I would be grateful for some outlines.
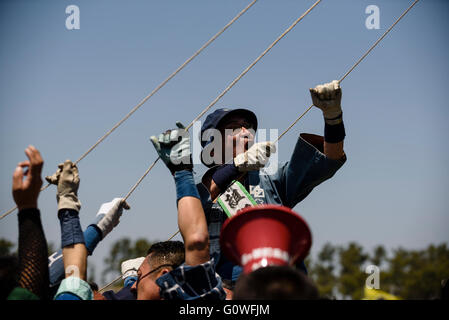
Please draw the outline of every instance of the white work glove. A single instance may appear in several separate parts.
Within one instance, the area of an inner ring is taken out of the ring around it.
[[[119,220],[122,214],[124,209],[128,210],[130,207],[124,199],[120,198],[115,198],[110,202],[104,203],[100,208],[97,214],[97,221],[96,225],[101,231],[104,238],[111,232],[113,228],[119,224]]]
[[[264,167],[267,163],[271,154],[276,152],[276,146],[271,142],[259,142],[250,147],[247,151],[238,155],[234,159],[234,164],[240,172],[245,172],[249,171],[258,170]]]
[[[137,272],[141,265],[145,259],[145,257],[141,257],[133,259],[132,259],[122,262],[121,266],[122,278],[124,280],[129,277],[132,276],[138,277],[138,273]]]
[[[59,164],[56,173],[51,176],[47,176],[46,179],[49,183],[57,185],[57,196],[58,210],[63,209],[71,209],[75,210],[79,212],[81,205],[80,201],[78,200],[77,193],[79,186],[80,181],[77,167],[70,160],[66,160],[63,164]]]
[[[313,103],[317,107],[322,110],[326,123],[333,125],[338,124],[342,122],[342,114],[341,103],[342,93],[340,85],[338,79],[331,82],[321,85],[316,86],[315,88],[311,88],[310,91]]]

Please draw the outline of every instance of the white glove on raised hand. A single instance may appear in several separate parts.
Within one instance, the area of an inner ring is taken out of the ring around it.
[[[114,227],[118,225],[121,216],[124,208],[127,210],[131,208],[126,201],[122,198],[115,198],[110,202],[104,203],[100,208],[97,214],[97,221],[96,225],[101,231],[104,239],[111,231]]]
[[[80,180],[77,166],[70,161],[71,160],[67,160],[62,164],[58,164],[58,170],[51,176],[47,176],[46,179],[49,183],[57,185],[57,196],[58,210],[63,209],[71,209],[75,210],[79,212],[81,204],[77,196],[77,192],[79,187]]]
[[[234,164],[238,169],[239,171],[244,172],[249,171],[258,170],[264,167],[267,163],[271,154],[275,153],[276,149],[275,145],[271,142],[259,142],[250,147],[247,151],[238,155],[234,159]]]
[[[137,271],[145,259],[145,257],[140,257],[138,258],[132,259],[122,262],[121,267],[122,279],[124,280],[129,277],[132,276],[138,277]]]
[[[311,88],[310,91],[313,103],[317,107],[322,110],[325,120],[329,124],[334,125],[339,123],[343,120],[340,116],[342,115],[341,103],[342,93],[340,85],[338,80],[333,80],[335,81],[321,85],[316,86],[315,88]]]

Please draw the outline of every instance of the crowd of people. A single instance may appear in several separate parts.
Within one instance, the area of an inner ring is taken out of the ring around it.
[[[179,228],[183,241],[166,241],[152,244],[145,257],[136,257],[122,263],[123,288],[118,291],[99,292],[95,284],[87,282],[87,257],[93,254],[96,247],[119,223],[123,210],[129,210],[131,206],[122,198],[116,198],[102,205],[93,222],[83,231],[80,224],[81,205],[78,195],[80,181],[77,167],[70,159],[59,165],[54,175],[45,178],[48,182],[57,186],[58,217],[61,230],[61,249],[48,257],[47,244],[38,207],[38,198],[43,181],[41,175],[43,160],[39,151],[31,145],[25,151],[28,160],[19,163],[13,174],[12,194],[18,208],[19,233],[18,256],[0,258],[1,299],[20,300],[37,299],[74,300],[164,300],[287,299],[319,299],[317,288],[307,276],[307,269],[303,261],[291,261],[285,265],[266,265],[248,273],[243,272],[242,266],[234,263],[222,253],[220,245],[220,230],[226,219],[231,219],[217,198],[238,180],[255,205],[274,204],[292,208],[306,197],[315,187],[332,177],[347,159],[342,147],[345,135],[341,105],[341,90],[338,80],[310,89],[313,104],[324,112],[324,136],[301,134],[298,138],[289,161],[279,164],[275,172],[268,174],[263,169],[276,149],[272,142],[254,142],[254,135],[258,125],[257,116],[247,109],[218,109],[208,115],[201,128],[203,152],[200,159],[209,169],[199,180],[194,178],[190,136],[182,124],[176,123],[178,128],[150,137],[155,149],[173,176],[175,185]],[[221,138],[209,133],[216,131]]]

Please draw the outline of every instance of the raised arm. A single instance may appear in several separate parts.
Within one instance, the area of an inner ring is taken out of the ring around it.
[[[177,191],[178,207],[178,223],[179,229],[184,240],[185,248],[185,261],[187,265],[194,266],[206,262],[210,260],[209,249],[209,237],[205,215],[193,177],[192,172],[184,170],[175,173],[175,178]]]
[[[88,253],[85,244],[84,236],[81,227],[79,217],[79,212],[81,205],[78,199],[77,193],[80,181],[77,167],[70,160],[66,160],[63,164],[60,164],[57,172],[52,176],[46,178],[48,182],[57,185],[58,219],[59,217],[61,228],[61,244],[65,273],[65,278],[61,283],[55,298],[59,300],[87,300],[92,299],[92,292],[86,280],[87,258]]]
[[[19,163],[14,171],[12,192],[19,211],[18,215],[19,223],[19,243],[18,247],[19,261],[19,285],[33,293],[41,299],[48,299],[49,277],[47,263],[47,244],[41,221],[37,203],[42,184],[41,173],[43,165],[43,160],[38,150],[34,146],[29,146],[25,151],[29,160]]]
[[[185,249],[185,264],[193,266],[209,261],[209,237],[205,215],[203,210],[198,191],[194,182],[192,171],[193,166],[190,148],[190,138],[188,133],[180,123],[177,123],[178,129],[169,130],[162,134],[158,137],[152,136],[151,140],[156,150],[161,158],[170,170],[175,179],[177,195],[178,217],[178,226],[184,241]]]
[[[86,248],[89,256],[92,255],[97,245],[119,224],[123,209],[127,210],[131,207],[121,198],[114,198],[111,202],[103,203],[98,212],[93,223],[90,224],[85,230],[83,234]],[[60,283],[65,277],[62,249],[61,249],[49,255],[48,264],[50,275],[50,287],[54,287],[59,286]]]
[[[317,86],[310,90],[313,103],[315,106],[322,110],[325,122],[324,137],[324,154],[329,158],[335,160],[340,160],[344,155],[343,146],[343,142],[345,135],[345,131],[343,123],[341,105],[342,91],[338,80],[331,81],[332,82]]]

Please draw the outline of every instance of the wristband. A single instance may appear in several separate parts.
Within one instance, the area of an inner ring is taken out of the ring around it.
[[[212,178],[214,182],[218,187],[220,191],[224,191],[231,182],[238,177],[239,173],[239,171],[237,167],[236,167],[234,163],[230,164],[227,164],[223,165],[219,168],[213,173]]]
[[[85,243],[83,232],[80,224],[79,215],[77,211],[72,209],[62,209],[58,211],[58,217],[60,221],[61,231],[61,248],[75,244],[80,243],[86,244]]]
[[[188,196],[194,197],[200,199],[200,196],[197,188],[194,182],[193,175],[194,174],[190,171],[186,170],[181,170],[183,171],[177,171],[174,175],[176,186],[177,198],[177,202],[182,198]]]
[[[331,143],[337,143],[343,141],[345,137],[345,130],[341,114],[338,118],[332,119],[325,119],[324,138],[325,141]],[[337,122],[338,120],[338,123],[334,124],[327,123],[333,121]]]

